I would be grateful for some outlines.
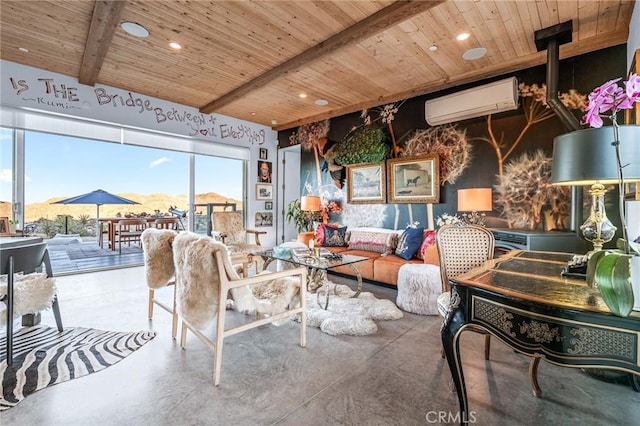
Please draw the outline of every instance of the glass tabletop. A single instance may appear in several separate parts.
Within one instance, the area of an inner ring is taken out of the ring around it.
[[[252,254],[267,259],[280,260],[292,263],[296,265],[309,267],[322,270],[327,270],[332,268],[351,264],[367,260],[367,257],[339,254],[335,255],[326,249],[322,251],[316,256],[310,249],[293,249],[276,252],[272,249],[256,252]]]

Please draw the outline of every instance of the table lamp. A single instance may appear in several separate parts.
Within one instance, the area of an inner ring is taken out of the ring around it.
[[[604,243],[609,242],[615,235],[616,228],[607,217],[605,209],[604,196],[607,191],[604,185],[611,184],[618,184],[620,180],[615,148],[612,144],[615,136],[612,127],[602,127],[574,131],[554,138],[553,150],[552,185],[571,185],[581,186],[592,185],[589,192],[592,198],[591,210],[589,216],[584,223],[580,226],[584,239],[593,243],[594,251],[598,251],[602,249]],[[640,182],[640,126],[619,126],[620,156],[623,166],[625,182]]]
[[[491,188],[470,188],[466,189],[461,189],[457,191],[458,202],[457,209],[460,212],[471,212],[468,214],[463,215],[467,223],[480,225],[484,226],[484,215],[478,214],[480,212],[492,211],[492,192]]]

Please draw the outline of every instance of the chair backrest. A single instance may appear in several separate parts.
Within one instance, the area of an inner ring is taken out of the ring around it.
[[[212,226],[214,231],[226,234],[225,244],[229,245],[246,243],[246,233],[242,219],[242,214],[238,211],[226,211],[222,212],[212,212]]]
[[[494,235],[486,228],[482,226],[466,224],[444,225],[436,231],[436,243],[439,255],[443,291],[449,291],[449,280],[454,278],[484,264],[488,260],[493,259],[495,240]]]
[[[144,256],[145,276],[148,288],[155,289],[166,286],[172,281],[175,271],[172,246],[176,235],[176,231],[164,229],[158,229],[151,227],[144,230],[141,235],[141,240]]]
[[[203,236],[190,232],[182,232],[177,235],[173,242],[173,255],[175,267],[176,289],[176,305],[178,314],[188,322],[198,329],[204,329],[211,324],[218,310],[221,286],[226,277],[220,269],[216,253],[224,245],[207,236]]]
[[[142,231],[147,228],[149,222],[145,219],[133,218],[129,218],[127,219],[122,219],[118,221],[117,225],[119,230],[138,231]]]
[[[170,218],[157,218],[154,222],[153,220],[152,226],[159,229],[166,229],[177,230],[178,228],[178,222],[177,218],[173,218],[169,217]]]
[[[3,248],[0,252],[0,274],[8,274],[9,270],[9,259],[12,258],[13,260],[14,273],[22,272],[27,273],[35,272],[44,264],[47,277],[51,277],[52,273],[50,261],[46,243],[42,242],[24,246],[8,248]]]

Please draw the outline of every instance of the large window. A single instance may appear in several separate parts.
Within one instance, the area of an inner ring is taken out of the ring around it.
[[[136,201],[136,205],[121,204],[101,205],[99,209],[99,217],[107,217],[145,214],[168,214],[170,206],[182,211],[190,211],[190,174],[192,168],[194,174],[195,204],[234,202],[240,210],[244,199],[244,161],[147,147],[28,131],[19,133],[24,134],[24,144],[19,140],[16,146],[24,146],[24,220],[29,229],[50,237],[58,233],[79,233],[86,238],[95,238],[97,206],[80,204],[52,204],[57,201],[99,189]],[[21,198],[13,195],[12,183],[13,131],[9,129],[1,129],[2,142],[0,146],[1,195],[0,218],[11,212],[11,200]],[[188,222],[188,218],[182,219],[185,227],[201,233],[206,232],[207,216],[196,214],[193,226]],[[195,213],[202,209],[195,207]]]

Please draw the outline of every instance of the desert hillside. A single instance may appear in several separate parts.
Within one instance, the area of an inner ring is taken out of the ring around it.
[[[133,205],[100,205],[100,217],[112,217],[119,213],[123,215],[127,213],[147,213],[152,214],[157,210],[166,214],[170,205],[184,211],[188,210],[188,199],[186,195],[151,194],[147,195],[128,193],[118,193],[116,195],[141,203]],[[54,219],[59,215],[70,215],[77,219],[82,215],[86,215],[92,218],[96,218],[96,205],[72,204],[50,204],[69,197],[55,197],[41,203],[26,204],[26,222],[34,222],[41,218]],[[237,209],[241,211],[242,205],[240,201],[225,197],[215,193],[196,194],[196,204],[215,203],[236,203]],[[0,200],[0,217],[11,217],[11,203]],[[197,212],[206,213],[206,206],[196,207]]]

